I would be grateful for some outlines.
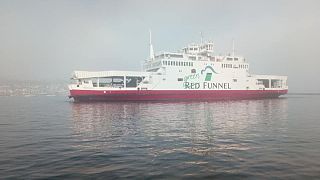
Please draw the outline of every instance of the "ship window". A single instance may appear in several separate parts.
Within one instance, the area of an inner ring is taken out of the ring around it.
[[[183,81],[183,78],[178,78],[178,81]]]
[[[126,79],[126,87],[137,87],[140,82],[142,81],[142,77],[131,76],[127,76]]]
[[[237,79],[233,79],[233,82],[237,82]]]
[[[196,60],[196,57],[192,56],[189,56],[189,59],[192,60]]]
[[[238,58],[234,58],[235,61],[238,61]]]
[[[124,77],[122,76],[113,76],[112,79],[111,85],[114,87],[119,87],[120,88],[124,87]]]
[[[193,66],[193,62],[191,62],[191,66]]]
[[[98,78],[92,78],[92,81],[93,87],[97,87],[98,85]]]
[[[228,61],[232,61],[234,59],[229,57],[227,59]]]
[[[191,73],[196,73],[196,69],[191,69]]]
[[[184,66],[186,66],[186,62],[184,62]]]
[[[112,78],[110,77],[101,77],[103,78],[99,78],[99,87],[110,87],[111,86]]]

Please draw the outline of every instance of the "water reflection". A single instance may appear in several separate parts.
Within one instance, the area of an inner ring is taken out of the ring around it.
[[[174,103],[170,102],[152,103],[119,103],[71,103],[74,135],[80,141],[85,143],[77,144],[78,148],[91,149],[115,150],[118,148],[146,148],[148,153],[152,156],[156,156],[176,152],[182,152],[197,155],[205,156],[212,155],[218,152],[223,153],[230,151],[244,151],[254,147],[253,142],[260,138],[271,137],[274,133],[285,132],[287,127],[287,99],[282,98],[278,99],[251,100],[235,101],[199,102],[184,102]]]

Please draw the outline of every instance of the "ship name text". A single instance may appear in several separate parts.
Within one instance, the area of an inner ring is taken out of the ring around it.
[[[231,89],[230,84],[231,83],[213,83],[209,82],[197,83],[188,82],[184,82],[184,89]]]

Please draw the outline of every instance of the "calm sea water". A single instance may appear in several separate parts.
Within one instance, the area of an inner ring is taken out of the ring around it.
[[[21,179],[50,178],[73,179],[86,178],[106,179],[123,178],[154,179],[194,178],[271,179],[277,178],[284,179],[320,179],[320,96],[300,95],[289,95],[283,98],[275,99],[207,102],[150,102],[134,103],[130,102],[108,103],[77,103],[69,102],[66,97],[60,96],[48,97],[44,96],[32,97],[0,97],[0,179],[16,178]]]

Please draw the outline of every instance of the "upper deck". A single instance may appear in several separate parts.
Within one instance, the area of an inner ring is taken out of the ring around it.
[[[184,48],[177,52],[160,52],[156,55],[150,55],[149,59],[145,60],[143,67],[144,71],[151,72],[155,72],[159,70],[163,65],[166,65],[165,61],[171,60],[174,62],[178,62],[178,65],[180,61],[181,61],[189,63],[206,62],[219,62],[221,63],[226,62],[230,64],[237,64],[246,63],[246,61],[244,57],[240,56],[236,56],[235,57],[234,52],[227,55],[215,55],[214,52],[214,43],[209,41],[210,42],[206,42],[198,44],[193,43]],[[153,50],[149,51],[153,53]]]

